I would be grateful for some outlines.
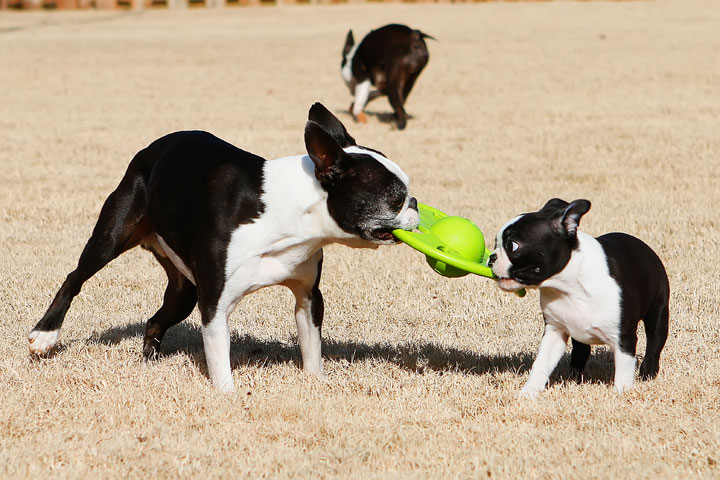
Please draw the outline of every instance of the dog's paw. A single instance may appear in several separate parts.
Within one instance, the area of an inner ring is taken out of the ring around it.
[[[357,122],[362,123],[367,123],[368,120],[366,115],[364,112],[360,112],[355,118]]]
[[[41,356],[48,355],[57,344],[59,336],[59,330],[49,331],[40,331],[34,330],[28,335],[29,346],[29,350],[32,355]]]
[[[628,384],[616,383],[615,384],[613,388],[614,393],[620,395],[632,389],[633,388],[633,384],[632,383]]]
[[[518,398],[523,399],[536,400],[540,393],[541,393],[542,389],[533,388],[526,385],[526,386],[522,388],[518,394]]]

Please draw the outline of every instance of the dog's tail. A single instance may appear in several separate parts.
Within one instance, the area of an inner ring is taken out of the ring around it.
[[[438,41],[437,39],[430,35],[423,32],[419,30],[416,30],[422,39],[432,39],[430,40]]]

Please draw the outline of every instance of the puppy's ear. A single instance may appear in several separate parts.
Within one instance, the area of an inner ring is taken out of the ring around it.
[[[591,204],[588,200],[583,199],[579,199],[572,202],[553,219],[553,229],[565,238],[574,238],[576,235],[580,220],[583,215],[589,211]]]
[[[342,172],[341,165],[347,155],[342,148],[333,138],[329,133],[314,121],[308,121],[305,128],[304,136],[307,153],[312,160],[315,166],[315,175],[318,180],[324,186],[331,185],[334,181],[340,177]]]
[[[350,136],[344,126],[337,117],[336,117],[325,107],[321,103],[317,102],[310,107],[308,118],[309,121],[314,122],[320,126],[343,148],[356,145],[354,138]]]
[[[343,51],[343,59],[348,54],[354,45],[354,39],[353,35],[352,30],[349,30],[346,39],[345,45]]]
[[[553,198],[544,205],[540,211],[541,213],[550,214],[555,214],[559,210],[564,210],[569,205],[568,202],[558,198]]]

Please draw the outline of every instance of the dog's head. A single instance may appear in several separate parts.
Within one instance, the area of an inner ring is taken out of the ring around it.
[[[346,39],[345,45],[342,52],[341,75],[349,89],[351,94],[354,94],[356,83],[357,83],[352,71],[352,63],[355,52],[357,48],[354,41],[352,30],[349,30]]]
[[[563,270],[569,261],[573,252],[577,247],[577,229],[581,218],[590,208],[590,202],[582,199],[569,203],[556,198],[549,201],[540,211],[521,215],[507,222],[499,231],[496,237],[496,246],[489,259],[488,264],[497,278],[499,288],[508,291],[512,291],[527,287],[540,286],[542,282]]]
[[[305,128],[305,139],[306,149],[315,166],[315,176],[328,195],[327,204],[329,214],[343,231],[372,244],[388,244],[397,242],[391,231],[395,229],[410,230],[418,226],[419,220],[416,200],[409,193],[409,178],[398,166],[376,150],[357,145],[340,121],[320,103],[314,103],[309,112],[309,118]]]

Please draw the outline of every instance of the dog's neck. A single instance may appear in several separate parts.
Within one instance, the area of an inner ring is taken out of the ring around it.
[[[264,166],[263,199],[266,206],[267,223],[286,230],[304,242],[316,242],[320,246],[331,243],[342,243],[351,246],[361,246],[368,247],[367,243],[340,228],[330,215],[327,204],[328,195],[315,176],[313,163],[307,154],[268,160]]]
[[[594,237],[578,230],[577,235],[578,244],[563,270],[544,281],[539,285],[540,295],[564,295],[581,298],[587,298],[597,293],[597,279],[606,277],[609,269],[600,244]]]

